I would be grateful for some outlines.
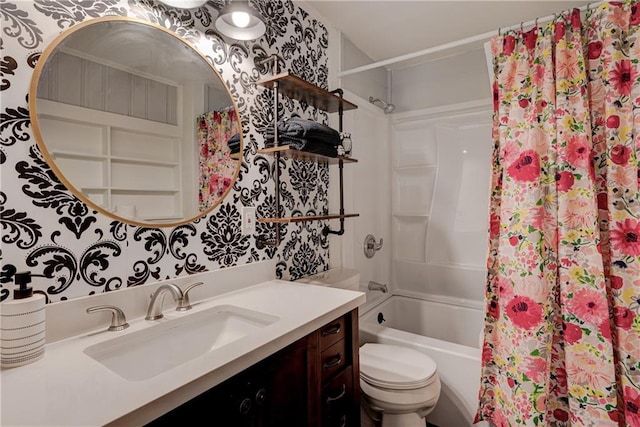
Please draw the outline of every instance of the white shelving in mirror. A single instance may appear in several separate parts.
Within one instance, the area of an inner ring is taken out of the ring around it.
[[[183,131],[180,127],[61,103],[53,101],[39,100],[40,126],[43,132],[47,134],[49,150],[58,167],[65,170],[65,175],[70,182],[83,184],[78,189],[90,200],[115,212],[119,206],[137,206],[135,219],[162,218],[174,220],[183,218],[182,169],[181,154],[179,149]]]

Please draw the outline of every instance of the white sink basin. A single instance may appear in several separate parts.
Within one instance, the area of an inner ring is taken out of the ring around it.
[[[256,332],[277,321],[279,317],[229,305],[222,305],[175,319],[166,319],[154,326],[87,347],[83,352],[125,379],[131,381],[145,380],[167,371],[193,359],[213,351]]]

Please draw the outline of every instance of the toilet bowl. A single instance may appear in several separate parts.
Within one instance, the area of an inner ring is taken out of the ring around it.
[[[381,415],[382,427],[425,427],[425,417],[434,409],[440,394],[441,384],[438,376],[435,362],[425,354],[414,349],[400,346],[372,343],[366,343],[360,349],[360,382],[365,412]]]

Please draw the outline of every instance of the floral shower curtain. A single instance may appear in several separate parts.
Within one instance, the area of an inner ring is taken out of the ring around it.
[[[227,110],[207,112],[197,118],[198,128],[197,136],[199,147],[199,211],[204,211],[217,203],[230,185],[236,170],[236,161],[231,159],[231,150],[228,143],[231,138],[238,134],[240,128],[235,109],[231,108]]]
[[[521,425],[556,426],[640,426],[640,5],[612,2],[601,5],[583,18],[578,10],[563,13],[547,26],[505,34],[492,40],[495,73],[493,138],[494,144],[485,331],[477,421],[486,420],[498,426]]]

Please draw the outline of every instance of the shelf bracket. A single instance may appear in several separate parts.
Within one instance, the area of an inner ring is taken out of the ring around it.
[[[256,239],[256,247],[261,250],[267,247],[278,247],[282,241],[281,230],[281,225],[278,223],[274,223],[274,227],[275,235],[272,239],[265,236],[258,236]],[[280,218],[280,152],[275,153],[275,169],[274,173],[275,189],[275,217]],[[278,148],[279,144],[278,124],[279,120],[278,114],[279,94],[279,82],[275,81],[273,87],[273,93],[274,137],[274,146]],[[272,62],[272,73],[275,75],[278,71],[278,56],[274,54],[265,59],[262,63]]]
[[[271,240],[265,236],[258,236],[256,239],[256,247],[259,249],[263,249],[266,247],[275,247],[279,246],[282,240],[281,233],[281,226],[278,222],[274,223],[275,233],[275,237]],[[280,154],[278,151],[275,155],[275,173],[274,177],[275,185],[275,216],[280,219],[280,169],[279,165],[280,159]]]
[[[340,99],[338,110],[339,124],[339,131],[342,135],[343,127],[343,115],[344,111],[343,106],[343,99],[344,91],[340,88],[331,91],[331,93],[337,94]],[[339,161],[340,199],[340,205],[339,214],[344,216],[344,203],[343,180],[343,161],[341,160]],[[338,231],[332,230],[329,226],[325,226],[322,232],[324,236],[327,236],[328,234],[343,235],[345,231],[344,224],[345,219],[340,217],[340,228]]]
[[[344,202],[343,179],[343,167],[344,163],[342,159],[340,159],[339,162],[340,197],[340,205],[339,214],[342,216],[345,214],[344,207]],[[323,235],[326,236],[329,234],[334,234],[340,236],[344,234],[345,230],[344,226],[345,218],[341,217],[340,220],[340,229],[337,231],[331,230],[329,226],[325,226],[322,231]]]
[[[260,60],[256,61],[255,60],[255,65],[261,68],[270,64],[271,72],[272,75],[275,75],[279,73],[279,58],[277,54],[272,54]]]
[[[343,128],[343,115],[344,111],[343,100],[344,91],[340,88],[339,88],[329,92],[337,94],[340,100],[338,108],[339,123],[339,127],[338,131],[342,134]]]

